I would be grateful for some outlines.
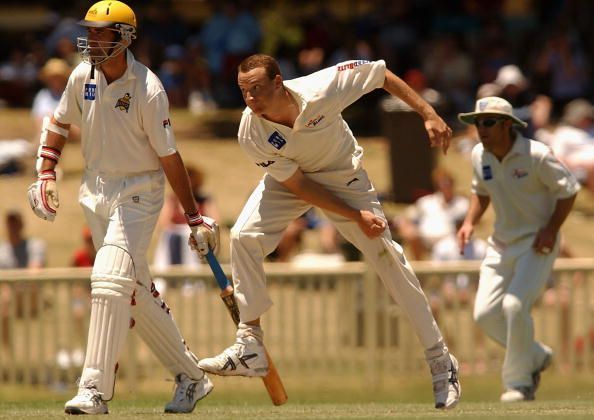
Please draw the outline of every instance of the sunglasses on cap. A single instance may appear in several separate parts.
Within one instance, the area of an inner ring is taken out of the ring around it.
[[[500,121],[504,121],[506,119],[504,118],[491,117],[478,120],[480,119],[475,119],[474,124],[477,128],[480,128],[481,126],[486,128],[490,128],[494,126]]]

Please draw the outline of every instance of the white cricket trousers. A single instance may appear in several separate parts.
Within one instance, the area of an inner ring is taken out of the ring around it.
[[[100,384],[104,399],[109,400],[113,394],[114,374],[110,365],[118,356],[129,327],[133,326],[143,340],[172,375],[183,373],[194,379],[200,379],[204,374],[197,366],[197,358],[187,347],[166,305],[153,287],[146,255],[157,220],[163,204],[164,194],[164,173],[160,170],[131,175],[108,175],[89,171],[85,173],[80,189],[79,200],[92,233],[95,248],[120,249],[130,255],[133,264],[132,277],[123,283],[110,286],[109,276],[100,279],[103,288],[114,294],[121,289],[121,284],[127,284],[128,294],[132,289],[129,306],[119,304],[117,312],[107,313],[102,307],[109,299],[105,297],[97,305],[97,311],[91,313],[91,325],[95,322],[96,328],[90,328],[85,361],[81,383],[88,377]],[[113,261],[97,258],[93,272],[109,273]],[[107,326],[106,318],[110,320]]]
[[[256,320],[269,309],[272,303],[266,288],[266,278],[263,266],[264,258],[276,248],[283,232],[290,222],[312,207],[310,203],[301,200],[269,175],[265,175],[248,200],[231,232],[231,261],[234,286],[242,323]],[[388,229],[379,238],[369,239],[355,223],[337,214],[325,211],[326,216],[331,220],[341,234],[361,251],[380,277],[389,293],[402,309],[411,323],[424,348],[429,349],[442,342],[442,336],[429,307],[427,300],[413,271],[406,259],[400,246],[394,242]],[[305,174],[311,179],[321,184],[354,208],[368,210],[385,220],[381,205],[364,169]]]
[[[547,255],[537,254],[532,248],[533,236],[501,248],[491,242],[481,266],[479,284],[474,307],[474,319],[489,336],[506,349],[502,372],[503,385],[507,388],[514,388],[522,386],[533,386],[532,372],[538,369],[542,364],[546,355],[544,345],[535,341],[533,320],[530,313],[532,307],[538,296],[545,286],[559,250],[559,240],[551,253]]]
[[[86,170],[79,191],[79,202],[83,210],[92,235],[94,245],[97,250],[104,244],[116,245],[129,253],[134,263],[136,277],[136,281],[150,290],[151,280],[147,258],[147,254],[151,239],[164,199],[164,176],[162,171],[153,171],[131,176],[127,176],[123,174],[112,175]]]

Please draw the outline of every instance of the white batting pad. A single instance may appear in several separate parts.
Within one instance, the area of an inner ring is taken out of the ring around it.
[[[126,338],[129,329],[131,314],[131,300],[136,284],[134,278],[134,266],[130,255],[125,249],[112,245],[105,245],[98,250],[91,277],[92,299],[91,314],[85,362],[79,386],[95,386],[100,393],[104,401],[110,400],[113,396],[115,381],[115,371],[117,360]]]
[[[161,362],[173,376],[183,373],[195,380],[201,379],[204,373],[197,365],[198,359],[189,349],[170,313],[169,309],[152,283],[150,293],[145,287],[138,285],[135,295],[135,304],[133,308],[133,315],[135,322],[135,327],[142,338]]]

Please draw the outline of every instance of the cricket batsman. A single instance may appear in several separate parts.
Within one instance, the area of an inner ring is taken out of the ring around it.
[[[79,24],[87,28],[87,37],[78,38],[78,48],[83,60],[71,74],[66,89],[52,118],[44,123],[41,135],[38,162],[38,180],[29,187],[28,198],[34,213],[45,220],[54,221],[59,205],[55,169],[66,141],[71,123],[81,127],[82,147],[85,169],[80,188],[79,201],[91,231],[97,254],[91,276],[92,301],[86,355],[77,395],[65,404],[65,412],[71,414],[104,414],[108,412],[107,402],[113,398],[118,357],[130,328],[134,328],[175,379],[176,387],[173,398],[165,407],[165,412],[187,413],[214,388],[211,381],[197,365],[197,358],[186,345],[167,307],[152,284],[146,253],[163,202],[165,176],[182,205],[191,231],[189,244],[202,255],[218,246],[217,227],[214,221],[201,216],[192,195],[185,166],[177,150],[170,119],[168,99],[160,81],[153,72],[136,60],[128,48],[136,35],[136,18],[132,9],[120,1],[99,1],[90,7]]]

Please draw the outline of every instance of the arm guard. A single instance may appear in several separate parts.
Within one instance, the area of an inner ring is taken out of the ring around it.
[[[36,165],[36,169],[39,174],[41,170],[43,159],[50,159],[57,163],[59,160],[61,154],[60,150],[47,146],[47,133],[50,131],[67,138],[69,134],[69,130],[63,128],[51,122],[51,118],[47,116],[43,118],[40,140],[40,144],[38,149]]]

